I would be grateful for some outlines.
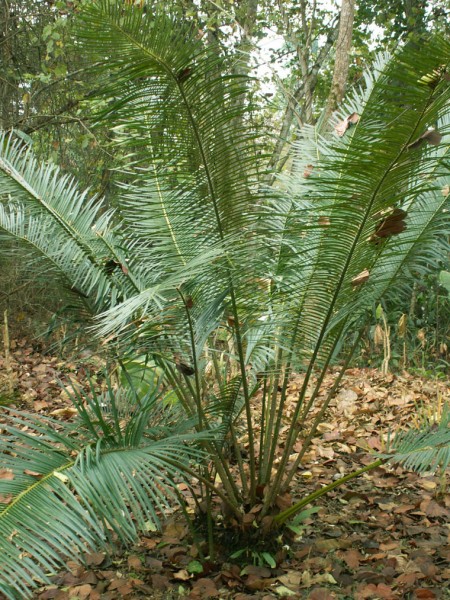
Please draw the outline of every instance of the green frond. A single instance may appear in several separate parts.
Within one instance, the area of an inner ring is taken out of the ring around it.
[[[349,315],[353,314],[356,298],[361,297],[366,307],[378,299],[376,294],[385,292],[375,282],[385,260],[402,275],[408,276],[407,256],[421,253],[420,241],[408,236],[408,231],[395,235],[386,243],[384,238],[377,239],[376,234],[384,215],[397,208],[405,210],[407,226],[423,205],[425,195],[437,190],[437,178],[449,172],[445,158],[446,130],[444,126],[438,151],[434,152],[425,141],[418,142],[428,128],[449,118],[450,87],[444,77],[434,85],[425,84],[425,77],[450,60],[450,47],[445,40],[433,39],[426,43],[426,50],[418,56],[407,46],[393,60],[381,66],[382,70],[366,95],[360,95],[359,120],[342,135],[316,141],[318,159],[305,177],[297,172],[288,188],[292,198],[281,239],[282,249],[273,268],[281,267],[280,275],[273,273],[272,278],[281,280],[272,298],[284,312],[290,331],[293,323],[299,323],[299,333],[296,343],[299,353],[311,351],[315,357],[326,356],[336,344]],[[400,246],[402,239],[408,239],[415,248],[405,255],[406,246]],[[431,222],[440,215],[443,205],[437,201]],[[357,280],[365,271],[369,280]],[[299,193],[295,192],[299,180]]]
[[[111,211],[102,212],[102,201],[94,197],[89,199],[86,192],[80,192],[72,179],[60,173],[59,169],[53,165],[39,165],[31,150],[22,146],[11,134],[1,134],[0,139],[0,229],[33,248],[46,259],[54,274],[59,272],[71,288],[77,290],[83,297],[92,298],[92,307],[95,312],[117,302],[119,297],[140,291],[140,284],[127,267],[127,257],[124,251],[125,241],[119,237],[115,228]],[[107,264],[111,262],[115,265],[124,265],[124,269],[115,269],[113,273],[108,272]]]
[[[192,460],[201,461],[205,455],[196,447],[199,441],[206,438],[191,432],[195,423],[178,417],[168,405],[162,412],[158,394],[152,393],[138,401],[110,387],[106,396],[87,396],[76,391],[74,398],[80,412],[80,418],[72,424],[12,411],[7,412],[0,449],[2,457],[2,474],[0,478],[0,580],[5,597],[17,600],[31,596],[30,590],[62,566],[67,558],[103,547],[113,534],[125,542],[134,541],[138,533],[159,525],[160,516],[172,508],[179,498],[174,489],[183,476],[183,468]],[[134,409],[124,423],[124,409],[134,402]]]
[[[206,305],[234,287],[237,296],[245,298],[240,310],[250,313],[258,295],[250,293],[256,286],[251,284],[256,257],[261,260],[264,247],[254,233],[262,193],[257,180],[264,158],[260,153],[257,130],[250,124],[252,105],[247,96],[247,78],[229,74],[223,57],[204,47],[187,25],[175,21],[167,14],[151,14],[151,6],[144,12],[137,7],[125,7],[103,0],[90,3],[83,16],[78,35],[83,47],[104,57],[105,83],[101,98],[107,107],[99,115],[99,122],[115,125],[116,143],[130,150],[131,164],[127,166],[124,200],[121,210],[125,223],[140,241],[142,255],[150,266],[148,272],[153,284],[158,276],[166,276],[184,267],[187,274],[190,263],[220,245],[224,254],[223,262],[205,266],[203,277],[186,277],[186,287]]]
[[[191,214],[192,226],[200,240],[210,239],[214,242],[249,226],[255,218],[249,210],[254,193],[249,187],[259,165],[255,158],[255,131],[249,127],[245,117],[252,109],[251,104],[242,103],[247,91],[247,78],[224,73],[224,58],[205,48],[201,40],[196,40],[190,26],[173,20],[170,15],[143,11],[137,7],[124,7],[108,0],[96,0],[83,11],[79,37],[85,48],[102,56],[108,74],[103,97],[109,104],[101,116],[102,120],[111,119],[119,129],[119,143],[126,144],[136,152],[136,159],[145,168],[143,174],[170,189],[175,201],[177,196]],[[140,155],[138,149],[143,146],[146,152]],[[152,145],[152,155],[148,155],[148,145]],[[176,220],[176,204],[172,209]]]
[[[386,453],[380,454],[381,457],[389,460],[389,462],[402,465],[404,468],[419,472],[419,473],[429,471],[434,472],[439,468],[443,474],[450,463],[450,413],[447,405],[440,422],[430,426],[418,429],[413,429],[398,432],[393,439],[389,441]]]

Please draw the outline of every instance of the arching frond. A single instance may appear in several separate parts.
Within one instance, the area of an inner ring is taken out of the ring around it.
[[[438,144],[437,152],[426,142],[427,131],[438,123],[445,123],[449,113],[450,87],[442,74],[431,85],[426,78],[431,73],[439,71],[450,55],[449,44],[444,40],[433,40],[419,57],[407,47],[394,60],[380,65],[381,71],[367,91],[351,104],[353,110],[359,106],[355,125],[328,140],[318,138],[315,142],[318,158],[308,172],[294,174],[288,188],[292,198],[282,236],[283,252],[277,256],[282,258],[280,275],[274,274],[280,281],[272,298],[282,307],[292,331],[292,322],[299,322],[298,351],[312,351],[315,356],[327,356],[342,331],[336,323],[354,313],[356,299],[361,298],[368,307],[388,289],[387,284],[382,290],[376,283],[384,264],[396,269],[396,276],[408,273],[407,257],[420,252],[422,239],[417,220],[422,213],[426,195],[439,189],[438,178],[449,172],[446,159],[447,129],[442,125],[432,143]],[[435,203],[427,206],[428,236],[436,235],[439,218],[445,203],[439,191]],[[391,232],[387,226],[380,234],[383,221],[396,210],[405,217],[408,230]],[[414,249],[401,246],[402,240],[408,240]],[[410,221],[412,234],[408,234]]]
[[[401,465],[406,468],[420,473],[428,471],[434,472],[439,468],[443,474],[450,463],[450,413],[447,405],[439,423],[417,429],[413,429],[398,432],[389,442],[387,452],[379,455],[393,463]]]
[[[95,197],[89,198],[86,192],[80,192],[72,178],[62,174],[55,165],[40,165],[29,148],[24,147],[10,134],[2,134],[0,140],[0,229],[33,247],[46,258],[54,273],[59,271],[69,284],[83,296],[92,298],[94,312],[115,304],[119,298],[140,291],[140,284],[127,267],[126,243],[115,228],[111,211],[104,211],[102,201]],[[111,269],[108,265],[122,265],[122,269]]]
[[[0,588],[7,597],[15,600],[31,597],[31,589],[48,578],[48,574],[61,567],[68,557],[103,547],[113,533],[124,541],[131,542],[141,532],[158,525],[163,511],[172,510],[179,499],[175,491],[176,482],[183,478],[183,469],[191,460],[200,461],[204,455],[195,445],[207,436],[192,433],[193,422],[180,419],[168,405],[162,413],[157,392],[152,392],[137,402],[129,393],[109,389],[105,396],[91,397],[81,394],[74,398],[81,415],[75,423],[69,423],[13,411],[8,411],[0,444],[2,463],[0,482]],[[132,417],[126,409],[131,404],[134,408]]]

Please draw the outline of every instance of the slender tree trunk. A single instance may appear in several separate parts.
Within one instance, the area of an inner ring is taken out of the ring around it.
[[[15,94],[15,88],[10,80],[10,72],[12,57],[12,24],[10,14],[11,9],[8,1],[3,0],[0,4],[0,66],[2,74],[0,78],[0,129],[8,129],[13,118],[13,98]]]
[[[253,35],[256,22],[258,6],[258,0],[247,0],[237,12],[238,21],[241,27],[241,40],[236,47],[237,53],[237,61],[235,67],[235,73],[243,75],[247,75],[250,70],[250,53],[254,47]]]
[[[269,168],[277,172],[282,169],[285,159],[282,155],[284,149],[289,142],[289,135],[296,116],[300,127],[303,123],[311,123],[313,118],[307,118],[310,113],[306,109],[306,105],[311,104],[311,99],[305,99],[306,92],[305,85],[305,81],[309,82],[307,88],[310,95],[313,93],[316,87],[319,75],[319,71],[325,62],[338,35],[338,24],[331,29],[331,30],[325,43],[321,49],[314,63],[307,69],[305,77],[288,100],[282,122],[281,131],[269,162]],[[300,52],[299,48],[297,54],[299,55]]]
[[[330,93],[328,99],[324,121],[325,124],[332,113],[343,99],[348,76],[349,64],[349,54],[351,49],[354,19],[355,5],[355,0],[342,0],[340,17],[339,30],[336,48],[336,55],[333,76]]]

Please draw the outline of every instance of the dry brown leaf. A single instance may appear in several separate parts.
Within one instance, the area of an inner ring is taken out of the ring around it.
[[[376,596],[381,599],[390,600],[394,600],[398,598],[397,594],[393,592],[392,587],[387,585],[383,583],[379,583],[376,587]]]
[[[315,541],[314,545],[316,549],[320,552],[326,553],[341,547],[341,541],[333,539],[320,539]]]
[[[157,574],[153,574],[152,573],[151,578],[152,587],[156,590],[160,591],[164,591],[170,588],[170,585],[168,577],[163,575]]]
[[[275,501],[276,506],[282,511],[287,509],[288,508],[292,505],[292,497],[287,491],[286,493],[278,495]]]
[[[364,283],[369,279],[370,273],[368,269],[364,269],[364,270],[357,275],[357,276],[353,277],[352,282],[352,286],[355,287],[362,285]]]
[[[427,491],[433,491],[436,489],[437,485],[436,481],[428,480],[429,479],[418,480],[418,485]]]
[[[89,597],[92,590],[92,586],[88,584],[84,584],[82,585],[73,587],[70,589],[70,593],[71,597],[82,598],[80,599],[85,599]]]
[[[49,407],[50,403],[44,400],[38,400],[33,403],[33,406],[34,410],[38,411]]]
[[[397,514],[403,514],[415,509],[416,507],[416,505],[412,504],[404,504],[406,505],[397,506],[394,510],[393,512]]]
[[[289,570],[288,572],[278,577],[277,576],[277,580],[284,585],[294,590],[298,589],[298,588],[302,582],[302,572],[295,570]]]
[[[319,587],[321,588],[314,588],[311,592],[308,597],[308,600],[334,600],[337,596],[327,588]]]
[[[360,115],[355,112],[345,118],[344,120],[339,122],[335,127],[335,131],[339,137],[342,137],[350,126],[354,124],[358,123],[359,119],[360,119]]]
[[[201,578],[194,582],[192,586],[192,590],[189,596],[189,598],[197,600],[203,600],[220,597],[215,583],[211,579]]]
[[[78,412],[76,408],[72,407],[65,407],[63,408],[54,410],[50,412],[50,415],[53,416],[57,417],[61,417],[65,419],[69,419],[73,417],[78,414]]]
[[[55,586],[52,586],[47,589],[43,592],[39,593],[39,600],[52,600],[55,598],[59,596],[60,592],[59,588]]]
[[[336,124],[335,129],[336,134],[340,137],[344,135],[347,130],[349,126],[348,119],[345,119]]]
[[[38,478],[42,478],[44,474],[27,469],[25,469],[24,472],[24,474],[32,476]]]
[[[391,511],[398,505],[394,502],[390,502],[382,503],[384,502],[379,502],[378,505],[381,510],[387,511]],[[380,545],[380,549],[382,546],[383,545]]]
[[[405,219],[407,214],[404,210],[396,208],[389,214],[385,216],[370,239],[371,242],[375,243],[379,243],[381,239],[396,235],[404,231],[406,227]]]
[[[250,525],[254,522],[255,518],[255,514],[251,513],[247,513],[243,515],[242,520],[243,524],[246,525]]]
[[[158,541],[152,538],[143,538],[141,541],[141,545],[143,545],[147,550],[151,550],[155,548],[157,546],[158,542]]]
[[[341,554],[342,558],[350,569],[355,570],[359,567],[362,556],[358,550],[354,548],[350,548]]]
[[[243,570],[240,575],[255,575],[262,578],[267,578],[271,577],[272,573],[271,569],[267,567],[263,567],[255,565],[247,565]]]
[[[192,578],[192,576],[186,569],[182,569],[177,572],[173,574],[173,578],[182,581],[186,581]]]
[[[303,173],[303,177],[306,178],[310,177],[314,167],[312,164],[307,164],[305,168]]]
[[[420,589],[416,589],[414,592],[414,597],[412,598],[421,599],[432,600],[438,597],[436,595],[432,590],[421,588]]]
[[[408,145],[408,149],[414,149],[420,147],[425,141],[431,145],[438,146],[442,139],[442,135],[437,131],[433,129],[429,129],[422,134],[417,140]]]
[[[87,566],[100,566],[104,561],[106,556],[105,553],[98,552],[96,553],[92,553],[85,555],[85,562]]]
[[[433,500],[426,500],[428,499],[422,501],[420,505],[420,509],[429,517],[433,518],[440,517],[449,517],[449,511],[445,508],[441,506]]]
[[[143,570],[143,567],[142,562],[139,556],[135,555],[130,555],[127,560],[127,563],[129,568],[134,570],[135,571],[139,571]]]
[[[16,477],[11,469],[0,469],[0,479],[3,480],[12,480]]]
[[[166,538],[173,538],[181,540],[187,535],[188,531],[187,526],[183,523],[179,523],[178,521],[172,520],[173,521],[168,521],[164,529],[163,541],[166,541]]]
[[[273,580],[271,579],[263,578],[259,576],[254,574],[250,574],[245,580],[245,585],[247,589],[254,591],[261,591],[269,587]]]

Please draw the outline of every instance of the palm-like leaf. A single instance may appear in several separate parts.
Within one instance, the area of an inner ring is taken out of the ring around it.
[[[200,461],[202,456],[195,443],[207,437],[191,433],[194,423],[181,418],[168,406],[162,407],[157,389],[140,400],[139,407],[129,393],[110,390],[102,396],[89,397],[78,393],[73,397],[80,411],[80,419],[72,424],[12,411],[8,414],[1,443],[2,465],[0,480],[0,590],[10,599],[30,597],[29,589],[44,581],[73,554],[104,547],[113,532],[124,541],[130,542],[141,532],[159,524],[158,512],[166,511],[179,501],[174,489],[190,460]],[[138,413],[134,418],[124,419],[130,404]]]
[[[435,471],[439,468],[443,474],[450,463],[450,412],[447,404],[441,416],[441,422],[419,428],[399,432],[389,441],[386,453],[379,455],[393,463],[399,464],[407,468],[418,472]]]
[[[109,109],[101,115],[102,121],[111,120],[117,127],[119,142],[129,147],[139,168],[134,170],[135,181],[126,189],[122,209],[125,222],[141,241],[141,257],[149,266],[147,282],[158,285],[163,277],[184,269],[186,293],[194,299],[193,315],[198,319],[221,296],[222,312],[227,304],[232,311],[233,297],[245,299],[240,305],[241,311],[257,298],[253,266],[258,240],[254,233],[258,202],[256,178],[261,159],[257,157],[256,132],[249,125],[250,104],[241,102],[247,86],[245,78],[227,75],[224,71],[223,59],[205,48],[201,40],[193,40],[189,26],[174,24],[169,16],[161,14],[150,15],[139,10],[125,12],[115,3],[102,0],[92,4],[85,14],[80,34],[86,48],[109,58],[105,63],[108,73],[105,91]],[[173,329],[179,333],[187,321],[179,298],[180,315],[174,319],[174,297],[169,295],[168,308]],[[114,324],[126,324],[130,314],[129,307],[117,307]],[[211,262],[205,258],[212,248],[215,253],[219,247],[222,259]],[[197,269],[188,277],[190,263],[203,261],[203,271]],[[105,325],[102,334],[109,333],[113,326]],[[169,333],[166,319],[165,336]]]
[[[62,275],[65,281],[82,296],[92,301],[93,313],[116,303],[119,298],[140,291],[139,281],[130,273],[124,239],[120,237],[113,224],[111,211],[102,213],[102,203],[100,199],[87,197],[87,192],[79,192],[73,180],[61,174],[55,166],[39,165],[31,151],[23,147],[20,141],[4,134],[0,138],[2,150],[0,161],[0,197],[3,202],[0,206],[0,229],[27,244],[45,258],[53,273]],[[108,272],[107,264],[112,261],[114,265],[123,265],[123,269],[115,269],[114,273]]]
[[[387,277],[384,288],[375,284],[377,265],[396,265],[397,274],[403,270],[403,262],[410,252],[405,252],[404,238],[418,249],[424,238],[418,235],[416,213],[423,214],[426,193],[436,195],[436,202],[426,207],[429,224],[441,213],[446,201],[442,196],[438,179],[447,169],[444,152],[429,151],[412,148],[413,144],[426,130],[448,114],[449,90],[448,82],[443,80],[439,89],[421,82],[421,77],[434,70],[431,63],[438,64],[441,46],[437,44],[423,61],[418,61],[406,50],[393,65],[389,62],[357,110],[361,117],[358,123],[341,138],[326,144],[320,139],[315,145],[320,157],[306,180],[300,182],[301,193],[295,197],[288,221],[291,236],[286,243],[291,249],[291,264],[281,267],[294,275],[285,282],[287,294],[292,294],[299,286],[304,302],[298,303],[297,297],[291,301],[293,318],[299,308],[302,334],[306,346],[326,348],[324,342],[333,343],[333,331],[341,320],[354,312],[356,297],[368,308],[388,288]],[[407,233],[393,237],[387,244],[371,242],[384,212],[395,208],[407,210]],[[356,277],[366,269],[370,272],[368,282],[359,286],[354,283]],[[293,238],[303,232],[303,243],[300,252]],[[290,183],[290,191],[295,193],[295,181]],[[447,132],[445,126],[441,132],[445,136]],[[413,225],[409,234],[409,219]]]
[[[448,205],[448,196],[442,195],[440,179],[449,172],[446,160],[446,140],[450,93],[444,57],[450,58],[449,44],[442,40],[431,40],[424,56],[416,57],[410,48],[404,48],[394,62],[381,63],[378,77],[370,81],[367,91],[359,97],[359,119],[354,127],[328,142],[317,136],[313,139],[318,159],[307,168],[305,182],[304,171],[294,177],[289,190],[295,192],[297,178],[302,177],[299,196],[295,195],[287,216],[283,240],[286,250],[280,253],[283,275],[279,294],[273,297],[291,322],[280,335],[297,354],[299,364],[307,363],[305,379],[293,417],[302,424],[318,393],[326,367],[339,350],[343,333],[350,327],[355,328],[366,311],[394,286],[409,279],[417,266],[424,268],[431,246],[440,254],[446,246],[443,208]],[[396,210],[404,210],[408,226],[411,219],[411,231],[396,231],[385,239],[376,237],[384,217]],[[443,132],[432,141],[439,144],[438,150],[430,149],[422,137],[429,127],[439,124]],[[304,404],[304,397],[313,371],[319,365],[321,374],[310,401]],[[298,432],[298,426],[291,425],[282,464],[286,465]],[[277,414],[282,413],[284,398],[281,393]],[[358,107],[357,97],[351,108]],[[423,215],[425,201],[427,214]],[[293,355],[289,349],[290,362]]]

